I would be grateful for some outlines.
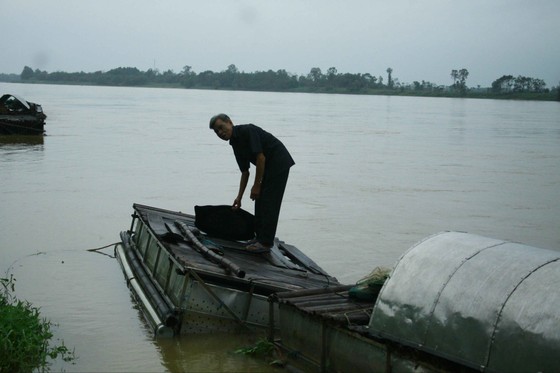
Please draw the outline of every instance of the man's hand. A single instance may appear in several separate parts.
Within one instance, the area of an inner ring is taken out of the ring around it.
[[[241,206],[241,198],[236,198],[233,203],[232,208],[234,210],[238,210]]]
[[[259,198],[260,197],[261,189],[261,184],[259,183],[257,183],[253,185],[250,196],[251,200],[255,200]]]

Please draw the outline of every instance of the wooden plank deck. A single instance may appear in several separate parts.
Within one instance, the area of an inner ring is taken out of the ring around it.
[[[368,301],[358,300],[349,296],[349,291],[352,285],[340,285],[340,286],[329,288],[278,293],[276,295],[278,302],[293,307],[301,312],[330,324],[346,328],[363,333],[369,323],[375,300]]]
[[[201,232],[197,236],[198,240],[214,255],[223,258],[241,268],[244,273],[244,277],[240,278],[198,250],[188,238],[183,235],[177,226],[176,222],[182,223],[191,228],[195,228],[195,217],[191,215],[142,205],[134,204],[135,212],[143,221],[147,223],[160,242],[186,270],[194,270],[205,280],[231,287],[246,290],[249,285],[256,292],[264,295],[268,295],[274,292],[316,288],[323,288],[340,285],[336,278],[332,277],[310,258],[294,246],[278,240],[269,254],[257,254],[244,251],[245,242],[224,240],[211,237]]]

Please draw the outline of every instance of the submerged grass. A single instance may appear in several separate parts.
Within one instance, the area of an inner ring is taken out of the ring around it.
[[[53,324],[41,316],[38,308],[26,301],[19,300],[14,296],[15,280],[12,275],[8,278],[0,278],[0,335],[0,373],[8,372],[13,373],[38,371],[43,372],[49,372],[50,361],[59,358],[67,362],[71,362],[75,360],[74,352],[69,350],[62,342],[58,345],[52,343],[53,334],[51,330]]]
[[[259,358],[265,359],[270,365],[279,366],[285,366],[285,360],[280,352],[273,343],[265,339],[259,339],[255,345],[243,347],[235,351],[235,353],[249,356]]]

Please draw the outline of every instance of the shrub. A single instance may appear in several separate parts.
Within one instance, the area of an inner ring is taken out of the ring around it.
[[[53,335],[51,331],[52,323],[40,316],[39,309],[28,302],[19,300],[13,295],[15,280],[12,275],[10,278],[0,278],[1,287],[0,288],[0,373],[11,372],[30,372],[36,369],[43,372],[49,371],[49,359],[55,359],[60,357],[67,362],[75,360],[74,352],[69,350],[63,343],[56,345],[50,344]]]

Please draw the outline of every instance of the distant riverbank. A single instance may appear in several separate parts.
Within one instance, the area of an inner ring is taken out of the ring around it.
[[[63,80],[44,80],[38,79],[22,80],[19,75],[11,74],[0,74],[0,82],[27,84],[77,85],[88,86],[140,87],[151,88],[190,89],[234,91],[273,92],[310,93],[335,94],[370,95],[426,97],[461,98],[484,99],[517,100],[560,101],[560,89],[554,88],[545,92],[495,92],[490,88],[467,88],[464,92],[455,90],[450,86],[431,87],[427,89],[411,89],[405,86],[392,88],[363,88],[357,89],[345,87],[313,86],[308,85],[287,87],[269,86],[264,85],[256,87],[222,86],[215,84],[205,84],[187,85],[176,82],[151,82],[119,80],[98,82],[94,81],[80,80],[67,81]]]

